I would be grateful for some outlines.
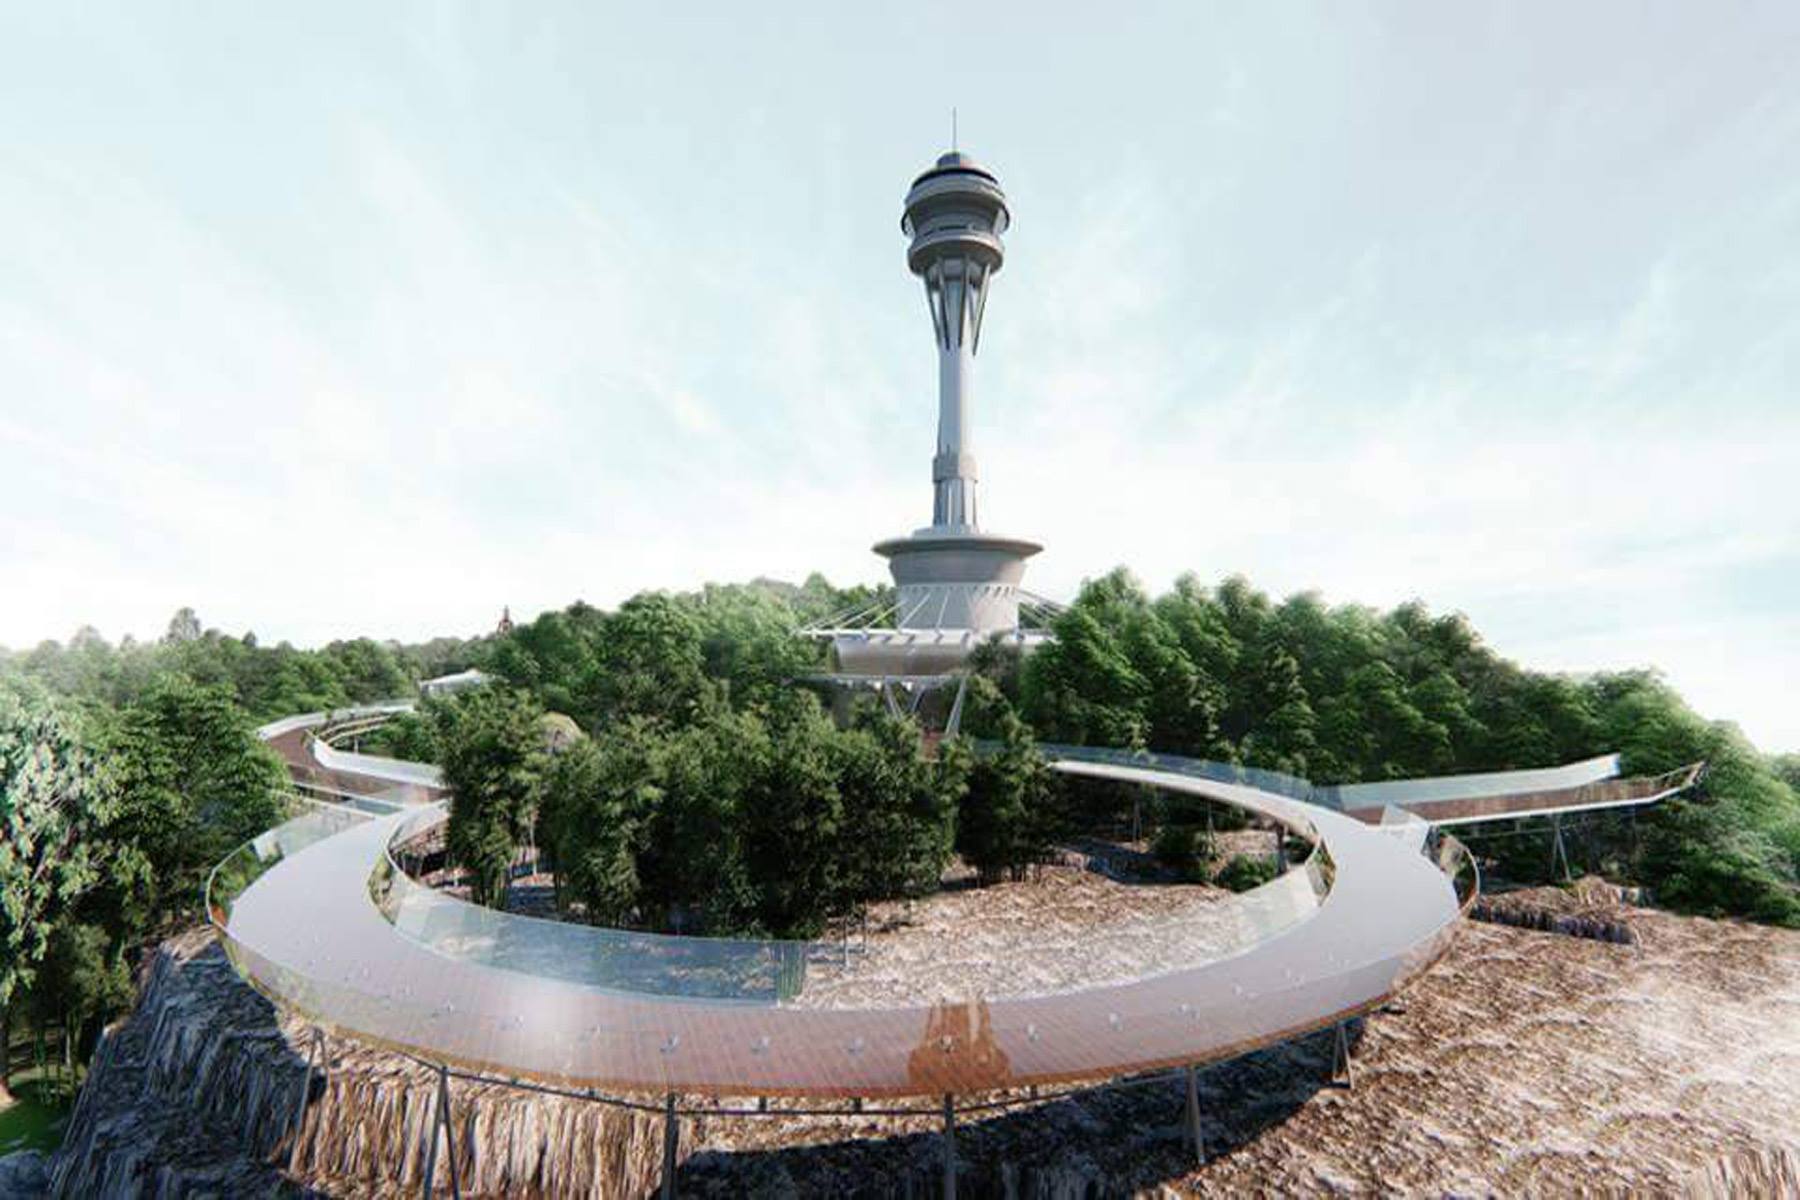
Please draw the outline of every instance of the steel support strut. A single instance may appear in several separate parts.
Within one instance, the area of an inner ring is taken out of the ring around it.
[[[943,1100],[943,1194],[944,1200],[956,1200],[957,1172],[955,1145],[955,1110],[953,1094],[945,1093]]]
[[[1334,1085],[1339,1085],[1348,1088],[1353,1087],[1353,1064],[1350,1052],[1347,1022],[1340,1021],[1335,1026],[1330,1082]]]
[[[309,1102],[316,1061],[323,1065],[324,1057],[324,1035],[322,1030],[315,1025],[309,1043],[305,1076],[293,1119],[286,1164],[289,1170],[293,1168]]]
[[[452,1198],[460,1200],[460,1170],[456,1156],[452,1118],[450,1106],[449,1073],[447,1064],[439,1064],[436,1109],[430,1131],[422,1194],[427,1200],[431,1197],[435,1181],[435,1171],[438,1154],[438,1134],[441,1127],[450,1176]]]
[[[661,1194],[664,1200],[673,1200],[676,1195],[676,1172],[679,1137],[678,1119],[676,1113],[676,1095],[672,1091],[666,1095],[663,1149],[663,1166]]]
[[[451,1181],[453,1200],[460,1200],[460,1170],[456,1150],[450,1095],[448,1065],[440,1067],[439,1090],[447,1160]]]
[[[945,728],[945,737],[954,738],[959,731],[966,693],[968,688],[969,676],[965,674],[960,678]]]
[[[1186,1114],[1189,1139],[1194,1150],[1196,1165],[1204,1167],[1206,1160],[1197,1085],[1197,1070],[1191,1063],[1185,1070]]]
[[[1551,858],[1551,869],[1553,876],[1560,862],[1563,880],[1566,882],[1572,880],[1572,873],[1566,849],[1562,826],[1562,818],[1560,813],[1551,815],[1553,838]]]

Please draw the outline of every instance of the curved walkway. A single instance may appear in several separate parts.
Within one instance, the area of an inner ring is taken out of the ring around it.
[[[1046,995],[889,1008],[809,1008],[630,993],[505,969],[436,952],[396,930],[371,897],[371,878],[408,812],[373,818],[283,857],[237,896],[225,925],[229,950],[248,977],[270,995],[336,1030],[460,1067],[587,1087],[748,1095],[873,1096],[935,1095],[1110,1077],[1167,1065],[1205,1062],[1292,1037],[1376,1007],[1443,951],[1460,915],[1452,881],[1418,850],[1419,839],[1267,791],[1174,770],[1088,760],[1064,750],[1053,766],[1066,774],[1134,782],[1230,803],[1318,837],[1332,865],[1331,886],[1316,911],[1242,953],[1117,985]],[[354,791],[354,778],[336,772],[333,784]]]

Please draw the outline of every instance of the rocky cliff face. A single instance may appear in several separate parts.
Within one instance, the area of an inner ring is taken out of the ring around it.
[[[138,1010],[105,1037],[50,1173],[51,1194],[70,1197],[117,1196],[260,1195],[284,1190],[333,1195],[417,1194],[423,1177],[437,1085],[435,1074],[410,1060],[342,1039],[327,1039],[325,1069],[315,1073],[303,1123],[293,1135],[312,1039],[310,1026],[278,1014],[266,1000],[242,983],[209,933],[195,933],[165,943],[150,964]],[[465,1195],[598,1197],[642,1194],[654,1187],[661,1171],[662,1129],[660,1117],[577,1101],[455,1081],[452,1089],[459,1169]],[[436,1173],[448,1195],[448,1164],[441,1151]]]
[[[182,938],[159,949],[148,969],[139,1008],[130,1018],[108,1030],[99,1045],[61,1147],[51,1162],[50,1184],[53,1194],[72,1196],[251,1194],[278,1189],[281,1178],[263,1163],[282,1132],[279,1112],[298,1092],[298,1074],[269,1006],[237,981],[219,949],[207,937]]]

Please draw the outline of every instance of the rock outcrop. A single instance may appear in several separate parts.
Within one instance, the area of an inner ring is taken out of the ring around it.
[[[138,1009],[104,1036],[50,1176],[50,1194],[67,1197],[304,1194],[382,1195],[419,1192],[435,1122],[436,1073],[412,1060],[344,1039],[325,1039],[325,1069],[314,1072],[303,1121],[294,1135],[314,1037],[311,1026],[279,1015],[271,1004],[240,980],[210,933],[196,932],[163,944],[150,961]],[[567,1098],[452,1081],[458,1171],[465,1195],[598,1197],[643,1194],[661,1176],[661,1117]],[[440,1142],[439,1179],[448,1195],[448,1163]]]
[[[49,1181],[47,1156],[40,1151],[30,1150],[0,1156],[0,1200],[35,1200],[47,1191]]]

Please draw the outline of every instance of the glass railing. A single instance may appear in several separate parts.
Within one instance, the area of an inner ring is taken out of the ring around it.
[[[1614,754],[1555,767],[1322,786],[1297,776],[1241,765],[1138,750],[1127,750],[1041,743],[1044,756],[1162,770],[1256,789],[1325,808],[1365,817],[1373,810],[1457,804],[1485,806],[1452,815],[1431,806],[1426,815],[1433,821],[1454,821],[1529,814],[1534,807],[1595,807],[1659,799],[1693,785],[1704,770],[1705,763],[1691,764],[1653,778],[1616,779],[1620,758]],[[977,743],[977,753],[992,752],[992,743]]]
[[[1319,798],[1315,786],[1305,779],[1277,772],[1242,765],[1146,751],[1044,743],[1038,746],[1046,758],[1053,760],[1061,758],[1173,772],[1223,783],[1253,788],[1292,799],[1334,808],[1339,806]]]
[[[818,942],[713,938],[630,931],[493,910],[441,892],[412,879],[395,860],[396,849],[445,818],[435,805],[403,820],[369,879],[370,896],[398,933],[436,953],[464,961],[618,992],[766,1004],[792,999],[803,989],[808,960],[842,953],[837,946]]]
[[[1506,796],[1569,791],[1617,776],[1620,761],[1617,753],[1554,767],[1336,785],[1315,789],[1314,801],[1332,807],[1351,810],[1458,800],[1487,799]]]
[[[649,933],[526,916],[479,906],[417,881],[401,865],[405,845],[446,819],[441,807],[431,805],[399,822],[368,881],[371,898],[386,919],[407,939],[447,958],[624,993],[761,1004],[798,1002],[812,972],[828,985],[816,1004],[824,1007],[860,970],[859,955],[840,942],[714,938]],[[1018,980],[1007,996],[1042,995],[1113,981],[1149,977],[1236,955],[1315,913],[1331,885],[1331,865],[1316,837],[1305,860],[1256,888],[1198,905],[1175,921],[1131,914],[1085,929],[1079,944],[1059,946],[1055,978],[1069,981],[1065,987]]]
[[[307,847],[370,819],[369,813],[341,805],[325,804],[297,795],[284,795],[282,799],[290,818],[237,848],[210,871],[204,889],[204,901],[210,921],[222,930],[226,928],[235,899],[279,862]]]

